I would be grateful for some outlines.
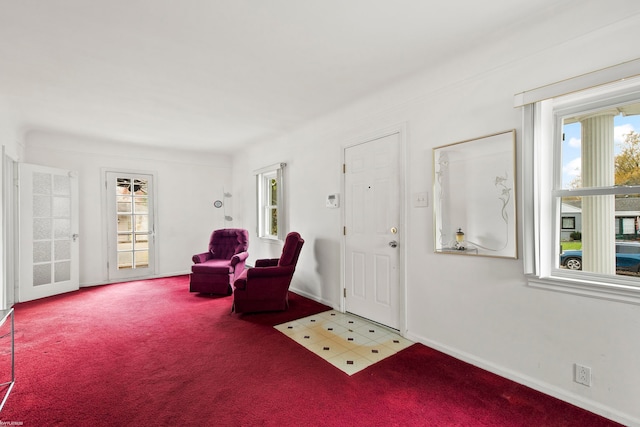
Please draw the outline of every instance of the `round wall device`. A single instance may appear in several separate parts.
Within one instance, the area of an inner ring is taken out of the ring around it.
[[[217,199],[214,203],[214,206],[217,208],[221,208],[223,205],[222,201],[218,200]]]

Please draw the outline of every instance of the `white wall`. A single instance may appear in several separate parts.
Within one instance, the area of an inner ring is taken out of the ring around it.
[[[105,283],[107,279],[105,275],[106,244],[104,240],[102,223],[105,208],[101,190],[104,183],[101,168],[109,168],[156,173],[157,216],[156,243],[158,248],[157,275],[163,276],[190,272],[192,254],[206,251],[210,232],[215,229],[234,225],[224,221],[223,209],[217,209],[212,205],[216,199],[223,200],[223,190],[231,190],[231,160],[227,156],[189,152],[178,150],[162,150],[131,146],[93,138],[38,132],[33,132],[26,135],[24,162],[77,171],[79,175],[80,221],[80,286]]]
[[[554,17],[535,30],[518,32],[516,27],[500,45],[490,46],[397,84],[293,132],[255,145],[234,158],[233,187],[236,218],[255,235],[255,183],[252,171],[275,162],[288,162],[289,229],[300,232],[306,241],[292,288],[334,307],[340,307],[342,222],[339,210],[324,208],[325,195],[341,191],[342,150],[348,144],[389,127],[405,123],[407,131],[406,180],[406,241],[407,333],[408,337],[535,388],[624,423],[640,425],[640,306],[528,288],[520,260],[433,254],[432,210],[413,207],[410,195],[427,190],[432,197],[432,147],[516,128],[519,148],[521,143],[521,111],[513,108],[513,94],[640,57],[635,41],[640,39],[640,17],[628,9],[610,10],[604,2],[599,7],[575,9],[572,16]],[[280,246],[262,242],[253,236],[249,260],[280,255]],[[577,362],[592,367],[592,387],[588,388],[573,382],[573,364]],[[544,38],[544,44],[535,44],[536,37]],[[522,207],[521,193],[517,203]]]

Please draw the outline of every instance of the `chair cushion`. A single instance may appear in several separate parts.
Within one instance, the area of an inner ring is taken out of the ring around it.
[[[209,250],[213,258],[218,259],[230,259],[235,254],[247,251],[248,247],[248,231],[243,229],[220,229],[213,232],[210,239]]]
[[[201,263],[192,265],[192,272],[195,273],[218,274],[229,274],[233,272],[233,269],[230,263],[230,260],[216,259],[211,259]]]

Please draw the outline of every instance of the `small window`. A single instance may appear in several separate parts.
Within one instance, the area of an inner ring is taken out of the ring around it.
[[[269,239],[278,239],[282,240],[285,234],[284,186],[284,163],[280,163],[256,171],[257,184],[256,182],[257,206],[258,210],[257,215],[257,233],[259,237]]]
[[[638,234],[638,224],[637,217],[621,217],[616,217],[616,238],[622,240],[640,240],[640,236]]]
[[[568,229],[572,230],[575,229],[575,217],[562,217],[562,229]]]

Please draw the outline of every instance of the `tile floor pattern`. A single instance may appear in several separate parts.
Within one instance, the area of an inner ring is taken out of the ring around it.
[[[414,343],[391,330],[353,315],[342,313],[332,310],[278,325],[275,328],[304,347],[316,354],[349,375],[353,374],[408,347]]]

